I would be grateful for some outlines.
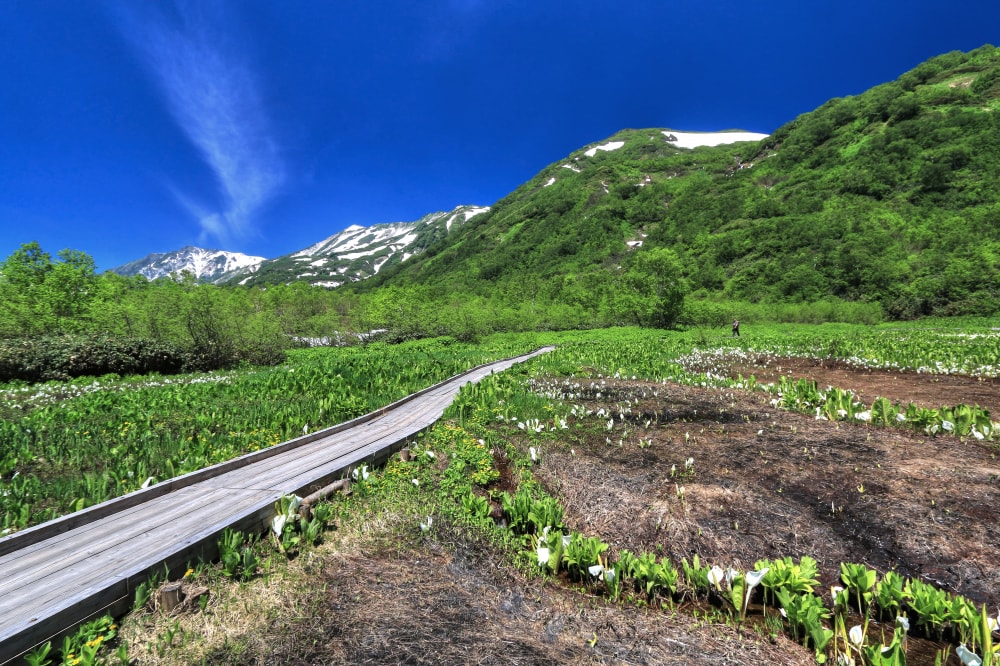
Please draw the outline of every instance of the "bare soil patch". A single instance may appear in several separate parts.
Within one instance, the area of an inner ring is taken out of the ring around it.
[[[883,397],[904,405],[912,403],[929,409],[959,404],[978,405],[989,410],[994,415],[1000,413],[1000,377],[972,377],[960,375],[936,375],[906,371],[895,371],[863,368],[841,360],[795,357],[769,358],[761,355],[754,364],[732,363],[727,374],[732,377],[754,375],[761,383],[776,382],[783,376],[794,379],[806,378],[815,381],[822,388],[830,386],[851,390],[868,406],[877,398]]]
[[[149,616],[125,630],[135,649],[132,664],[330,665],[335,664],[472,664],[549,665],[553,664],[696,665],[786,664],[804,666],[814,663],[812,653],[782,636],[770,636],[752,629],[700,622],[687,613],[672,614],[659,609],[609,604],[604,598],[545,579],[527,576],[503,563],[503,558],[477,537],[441,523],[427,536],[398,537],[400,525],[389,522],[368,537],[327,543],[289,565],[290,573],[220,590],[211,597],[206,613]],[[166,631],[176,636],[169,649],[161,649]],[[140,649],[144,636],[148,650]]]
[[[734,664],[762,663],[813,664],[810,654],[782,637],[773,643],[749,629],[698,625],[689,616],[673,616],[655,609],[621,608],[605,603],[604,599],[565,588],[555,582],[525,578],[516,572],[494,566],[479,554],[473,557],[453,542],[445,547],[428,539],[421,548],[390,556],[386,553],[360,553],[330,560],[323,571],[330,622],[324,626],[324,651],[307,662],[365,664]]]
[[[619,444],[620,424],[611,433],[596,432],[548,452],[535,474],[563,500],[574,527],[632,551],[660,549],[677,560],[693,555],[749,569],[760,558],[810,555],[819,561],[827,583],[835,582],[840,562],[855,562],[920,578],[994,607],[1000,601],[999,536],[995,527],[1000,477],[995,448],[950,436],[933,437],[863,424],[829,422],[770,408],[765,396],[732,391],[630,382],[609,382],[599,399],[584,399],[588,408],[617,411],[629,400],[633,401],[626,429],[633,429],[623,446]],[[640,440],[652,440],[646,449],[636,445]],[[690,472],[684,466],[689,457],[694,459]]]
[[[676,561],[695,554],[711,562],[750,570],[757,559],[810,555],[819,562],[823,587],[839,582],[839,562],[863,563],[882,572],[893,569],[995,608],[1000,601],[1000,534],[996,531],[1000,477],[996,446],[950,436],[933,437],[905,430],[854,423],[829,422],[772,408],[767,394],[608,379],[601,387],[580,386],[574,402],[617,415],[610,432],[601,423],[585,432],[570,430],[567,440],[549,446],[534,473],[563,502],[573,529],[597,535],[617,548],[665,553]],[[768,381],[782,374],[851,389],[868,401],[878,396],[930,406],[977,403],[989,407],[1000,404],[996,380],[866,371],[841,364],[827,365],[783,359],[770,367],[735,367],[730,371]]]

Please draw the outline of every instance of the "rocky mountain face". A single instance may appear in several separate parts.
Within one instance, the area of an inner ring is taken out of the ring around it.
[[[151,280],[190,272],[198,281],[210,282],[234,271],[247,269],[259,265],[266,258],[246,255],[241,253],[216,250],[188,246],[174,252],[149,254],[145,258],[128,263],[110,270],[115,273],[125,276],[142,275]]]
[[[222,284],[255,285],[289,283],[303,280],[315,286],[331,288],[371,277],[385,267],[396,265],[419,253],[477,215],[488,211],[490,207],[460,206],[451,211],[430,213],[416,221],[378,224],[368,227],[353,225],[302,250],[273,259],[249,256],[239,253],[205,249],[190,246],[174,252],[151,254],[142,259],[111,269],[115,273],[127,276],[142,275],[151,280],[190,272],[198,281]]]
[[[475,216],[488,211],[490,207],[460,206],[449,212],[437,212],[428,214],[416,221],[378,224],[367,227],[353,225],[305,249],[251,266],[238,269],[216,280],[217,283],[248,285],[277,284],[304,281],[316,286],[334,288],[346,283],[365,280],[387,267],[401,263],[443,238]]]

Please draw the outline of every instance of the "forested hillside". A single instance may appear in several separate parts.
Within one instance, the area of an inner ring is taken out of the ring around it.
[[[890,318],[907,318],[931,314],[990,314],[1000,308],[1000,50],[988,45],[967,54],[954,52],[932,59],[897,79],[855,97],[837,98],[783,126],[764,142],[689,149],[674,148],[668,133],[657,129],[622,131],[599,145],[622,147],[578,152],[551,165],[459,232],[457,236],[359,288],[415,284],[443,291],[467,290],[512,301],[526,297],[587,308],[606,319],[629,314],[619,303],[643,258],[655,255],[673,265],[696,297],[767,303],[798,303],[829,299],[879,304]]]

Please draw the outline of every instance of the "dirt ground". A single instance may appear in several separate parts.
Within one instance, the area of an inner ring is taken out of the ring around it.
[[[456,555],[455,549],[426,544],[421,550],[397,559],[369,553],[332,561],[322,573],[328,587],[327,605],[337,622],[326,626],[327,650],[302,663],[397,664],[644,664],[813,664],[810,653],[781,636],[773,642],[752,630],[694,622],[690,616],[677,616],[655,609],[624,609],[552,581],[528,580],[506,569],[491,566],[489,557]],[[371,593],[380,599],[376,608],[363,600]]]
[[[415,534],[411,515],[381,515],[366,536],[342,538],[336,531],[326,543],[290,563],[287,570],[246,583],[214,583],[204,612],[192,611],[176,615],[151,614],[136,618],[122,629],[131,646],[130,661],[134,666],[195,663],[240,666],[363,664],[466,664],[539,666],[557,664],[673,665],[814,664],[812,653],[782,635],[695,618],[689,613],[610,604],[601,596],[511,568],[489,543],[442,520],[428,536]]]
[[[676,561],[696,554],[712,563],[749,569],[758,559],[810,555],[819,561],[823,588],[837,582],[840,562],[863,563],[882,572],[893,569],[996,608],[1000,600],[1000,535],[996,528],[1000,495],[999,446],[948,436],[932,436],[864,424],[828,422],[771,408],[767,394],[604,379],[600,386],[585,382],[563,388],[585,407],[618,415],[611,431],[572,436],[568,443],[549,446],[535,472],[549,490],[562,499],[571,527],[633,551],[661,550]],[[996,413],[1000,403],[1000,385],[996,380],[868,370],[798,359],[781,359],[764,366],[732,365],[729,376],[756,374],[759,381],[773,381],[781,374],[854,390],[866,403],[879,396],[930,407],[974,402]]]
[[[922,407],[935,408],[959,404],[978,405],[989,410],[995,419],[1000,412],[1000,377],[973,378],[957,375],[940,375],[861,368],[836,359],[794,358],[771,359],[761,355],[754,364],[739,363],[731,365],[730,376],[741,374],[745,377],[754,374],[760,383],[775,382],[783,375],[793,379],[806,378],[816,381],[820,388],[831,386],[853,390],[865,404],[870,405],[876,397],[884,397],[904,405],[911,402]]]

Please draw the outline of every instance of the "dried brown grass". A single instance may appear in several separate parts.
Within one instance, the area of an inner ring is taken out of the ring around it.
[[[239,584],[219,577],[207,582],[212,591],[205,613],[195,610],[177,616],[149,615],[131,617],[121,629],[136,664],[765,664],[809,664],[809,653],[779,636],[774,643],[751,630],[698,622],[686,614],[634,606],[617,606],[604,598],[537,577],[530,577],[506,562],[503,553],[465,528],[437,523],[430,536],[419,535],[411,516],[400,512],[373,516],[352,533],[335,533],[328,542],[250,582]],[[174,645],[158,652],[156,643],[177,622]]]

